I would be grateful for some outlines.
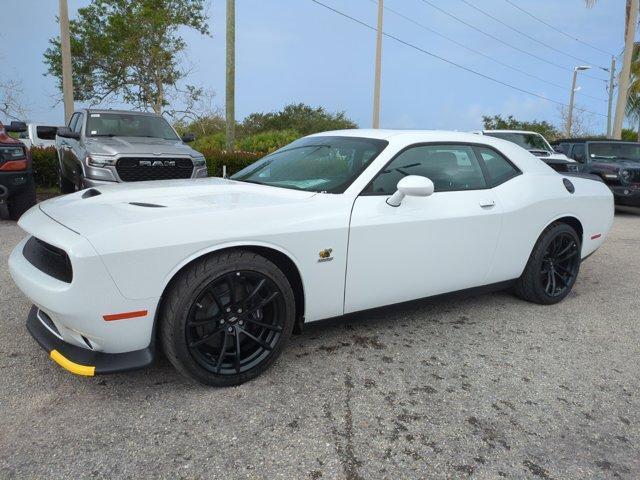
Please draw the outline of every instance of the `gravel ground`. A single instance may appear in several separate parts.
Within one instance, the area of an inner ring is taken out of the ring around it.
[[[0,223],[0,478],[271,478],[295,479],[434,478],[640,478],[640,328],[639,321],[640,214],[617,213],[613,232],[603,248],[585,263],[572,295],[558,306],[546,307],[524,303],[505,293],[394,308],[312,326],[294,339],[274,367],[258,379],[234,389],[211,389],[186,382],[161,358],[148,370],[90,379],[70,375],[52,363],[26,332],[24,322],[30,305],[10,280],[5,258],[23,235],[13,222]]]

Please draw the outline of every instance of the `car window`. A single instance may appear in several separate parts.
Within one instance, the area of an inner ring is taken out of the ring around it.
[[[433,181],[436,192],[466,190],[481,189],[486,187],[485,179],[480,166],[471,146],[463,145],[425,145],[412,147],[402,152],[375,177],[364,192],[368,194],[393,194],[396,190],[398,181],[407,175],[417,175],[427,177]]]
[[[71,118],[69,122],[68,127],[73,131],[75,127],[77,121],[80,114],[78,113],[74,113]]]
[[[520,174],[520,171],[514,166],[503,156],[496,151],[486,147],[476,147],[476,152],[482,159],[486,167],[489,177],[489,181],[492,186],[498,185]]]
[[[73,128],[73,131],[77,133],[81,133],[84,118],[83,114],[79,114],[78,117],[77,121]]]
[[[55,140],[55,137],[57,128],[53,126],[36,126],[36,135],[39,139],[46,140]]]
[[[584,163],[586,157],[585,156],[585,145],[583,144],[575,144],[572,149],[571,156],[573,159],[581,163]]]

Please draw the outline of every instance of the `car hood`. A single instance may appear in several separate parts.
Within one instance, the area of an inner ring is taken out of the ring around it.
[[[88,238],[111,230],[130,226],[137,223],[162,222],[170,228],[170,220],[174,217],[193,217],[194,222],[222,213],[236,217],[248,212],[252,218],[266,218],[260,214],[271,214],[282,206],[303,201],[314,196],[316,192],[307,192],[246,183],[219,178],[158,181],[119,184],[94,188],[55,198],[41,203],[40,208],[45,214],[66,227]]]
[[[179,140],[168,140],[157,138],[135,137],[88,137],[85,142],[85,146],[88,152],[97,155],[161,155],[165,157],[173,155],[178,155],[201,156],[201,154]]]

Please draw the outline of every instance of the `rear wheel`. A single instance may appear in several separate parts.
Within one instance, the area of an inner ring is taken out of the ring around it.
[[[36,194],[35,183],[33,177],[29,176],[26,187],[18,194],[14,195],[9,199],[8,206],[10,219],[17,220],[30,208],[36,204]]]
[[[555,304],[564,299],[570,292],[577,278],[581,260],[581,246],[579,237],[575,230],[567,224],[561,223],[554,223],[543,232],[535,246],[523,273],[516,283],[515,288],[517,295],[526,300],[541,304]]]
[[[269,367],[280,354],[292,332],[295,315],[295,305],[293,292],[286,276],[271,262],[262,256],[246,251],[233,251],[206,257],[190,265],[173,283],[163,304],[160,320],[162,342],[165,353],[177,370],[189,377],[203,383],[216,386],[227,386],[240,384],[258,375]]]

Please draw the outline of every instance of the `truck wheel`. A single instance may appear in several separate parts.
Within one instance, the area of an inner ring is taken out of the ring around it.
[[[196,381],[213,386],[228,386],[241,384],[255,377],[264,371],[277,359],[291,335],[295,317],[295,302],[292,289],[286,277],[278,267],[264,257],[248,251],[233,250],[228,252],[211,255],[198,260],[181,272],[173,282],[163,301],[159,320],[162,345],[166,356],[179,372]]]
[[[58,181],[60,192],[63,194],[74,193],[77,189],[74,183],[63,176],[61,169],[58,169]]]
[[[17,194],[10,198],[8,204],[9,214],[10,220],[17,220],[21,217],[23,213],[36,204],[36,192],[34,179],[30,177],[26,186],[21,193]]]
[[[581,261],[581,242],[575,230],[567,224],[561,223],[554,223],[543,232],[536,243],[523,273],[516,283],[515,291],[518,296],[531,302],[548,305],[557,303],[564,299],[570,292],[576,281]]]

